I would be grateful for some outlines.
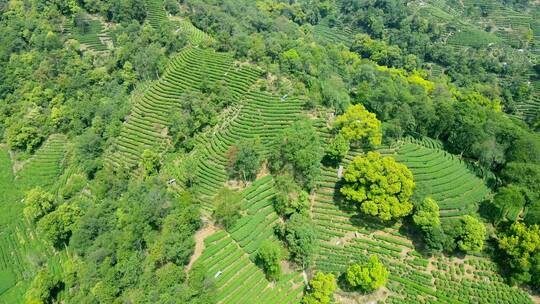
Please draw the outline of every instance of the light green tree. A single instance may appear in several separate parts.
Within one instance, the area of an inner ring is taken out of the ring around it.
[[[309,284],[310,288],[309,292],[305,294],[302,300],[302,304],[326,304],[331,302],[333,297],[333,293],[337,286],[336,280],[333,274],[326,274],[322,272],[317,272],[311,280]]]
[[[413,205],[409,200],[412,195],[415,186],[412,173],[405,165],[398,163],[391,157],[382,157],[378,152],[369,152],[365,155],[356,157],[349,165],[344,174],[344,179],[345,183],[340,191],[350,202],[357,204],[361,211],[366,214],[377,217],[383,220],[389,220],[394,219],[408,215],[412,211]]]
[[[269,167],[273,172],[284,173],[290,173],[298,183],[307,188],[312,188],[317,177],[320,173],[320,164],[324,151],[321,146],[321,142],[319,136],[310,119],[305,117],[300,119],[284,130],[277,136],[274,151],[270,152],[269,163]]]
[[[483,249],[484,241],[486,234],[486,229],[483,223],[476,218],[470,215],[466,215],[461,219],[462,225],[461,233],[457,240],[457,244],[460,249],[466,252],[479,252]]]
[[[227,157],[229,161],[227,168],[229,175],[235,178],[239,178],[246,181],[255,179],[263,160],[262,147],[259,138],[249,140],[243,140],[237,145],[231,147],[227,153]]]
[[[308,193],[301,189],[301,188],[290,175],[286,174],[275,177],[275,184],[276,194],[273,199],[274,208],[279,215],[286,217],[290,217],[294,213],[306,214],[306,213],[310,206]]]
[[[508,229],[499,235],[498,246],[505,254],[503,262],[511,269],[511,278],[514,283],[532,283],[536,288],[540,285],[540,228],[536,224],[528,226],[521,222],[514,222]]]
[[[348,267],[346,274],[346,279],[349,284],[354,288],[358,288],[365,292],[371,292],[385,285],[387,281],[389,273],[387,269],[384,266],[378,259],[376,255],[372,255],[367,263],[363,265],[357,264],[353,264]]]
[[[58,207],[58,209],[46,215],[38,223],[38,233],[56,247],[60,249],[63,244],[68,242],[75,225],[80,217],[82,216],[82,211],[75,205],[68,203],[64,203]]]
[[[422,228],[425,227],[431,227],[440,226],[439,206],[436,201],[429,197],[424,199],[421,203],[416,206],[415,211],[413,216],[413,220],[415,224]]]
[[[53,211],[55,207],[54,204],[54,196],[40,188],[41,187],[37,187],[30,190],[26,195],[24,200],[25,206],[23,210],[24,215],[32,222],[36,222],[44,216],[49,213]]]
[[[359,144],[365,146],[374,147],[380,145],[382,141],[382,132],[381,123],[377,118],[375,114],[371,113],[360,104],[349,107],[343,115],[337,117],[334,123],[334,128],[347,140],[351,143]]]
[[[53,290],[59,287],[59,280],[50,272],[48,268],[41,268],[33,278],[31,283],[26,292],[25,297],[25,303],[30,304],[39,304],[50,303]]]
[[[213,200],[216,207],[213,213],[213,216],[217,223],[222,226],[226,229],[231,228],[241,216],[239,210],[240,203],[242,199],[242,195],[238,192],[227,188],[222,188],[216,195]]]

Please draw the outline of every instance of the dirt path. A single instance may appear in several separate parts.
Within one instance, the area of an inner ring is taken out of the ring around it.
[[[219,229],[212,224],[208,224],[202,229],[196,232],[195,237],[194,235],[195,241],[195,247],[193,255],[192,255],[189,263],[186,267],[185,271],[188,273],[195,262],[201,255],[204,249],[204,239],[207,237],[211,235]]]

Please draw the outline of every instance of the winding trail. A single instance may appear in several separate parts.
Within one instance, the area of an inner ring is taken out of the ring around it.
[[[212,224],[207,224],[201,229],[197,231],[194,237],[195,239],[195,247],[193,255],[191,257],[190,261],[186,267],[185,271],[188,273],[196,261],[201,255],[204,249],[204,239],[209,236],[216,232],[218,228]]]

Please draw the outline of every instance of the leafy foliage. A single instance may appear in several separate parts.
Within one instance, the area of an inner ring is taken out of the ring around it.
[[[307,188],[311,188],[320,170],[320,162],[323,156],[320,139],[311,122],[306,118],[302,118],[283,131],[276,139],[276,149],[270,154],[269,163],[271,169],[276,172],[289,172],[295,179],[300,184]]]
[[[372,255],[369,259],[367,263],[362,265],[358,264],[353,264],[349,266],[346,272],[346,279],[349,285],[354,288],[358,288],[365,292],[371,292],[385,285],[388,279],[389,272],[384,266],[378,259],[376,255]]]
[[[159,171],[161,167],[161,162],[158,153],[148,149],[147,149],[143,151],[141,163],[141,167],[143,168],[144,174],[145,176],[149,176],[156,175]]]
[[[344,115],[338,116],[334,122],[334,128],[338,130],[341,135],[347,140],[352,143],[370,147],[375,147],[381,144],[382,140],[381,122],[377,119],[376,115],[367,111],[363,105],[359,104],[349,107]]]
[[[483,248],[486,235],[486,229],[484,225],[481,221],[476,218],[469,215],[465,215],[461,220],[461,231],[457,239],[457,244],[459,249],[468,252],[480,252]]]
[[[503,251],[505,256],[504,263],[512,272],[511,277],[515,283],[527,283],[532,282],[537,288],[540,274],[539,270],[540,240],[540,231],[538,225],[534,225],[528,226],[520,222],[514,222],[507,230],[502,232],[498,241],[499,248]]]
[[[278,214],[288,217],[295,213],[305,214],[309,208],[309,197],[307,193],[299,187],[290,175],[280,175],[275,178],[275,186],[277,193],[273,199],[274,208]]]
[[[325,148],[325,156],[331,161],[335,163],[339,162],[342,159],[346,156],[350,149],[350,144],[348,140],[341,134],[337,134],[332,140]]]
[[[246,181],[255,179],[263,160],[262,150],[262,146],[259,139],[252,140],[244,140],[230,148],[227,154],[229,162],[228,163],[228,171],[230,176]]]
[[[262,243],[261,247],[257,250],[256,255],[256,261],[262,266],[269,280],[278,280],[281,274],[281,267],[280,262],[282,258],[282,250],[278,242],[267,240]]]
[[[302,302],[304,304],[327,304],[331,302],[333,297],[333,293],[337,286],[336,279],[332,273],[326,274],[322,272],[317,272],[311,280],[309,284],[310,288],[309,292],[303,297]]]
[[[242,198],[241,194],[233,190],[226,188],[222,188],[216,195],[213,200],[214,200],[216,208],[214,211],[213,216],[217,223],[221,225],[226,229],[232,227],[240,217],[240,203],[243,198]]]
[[[435,200],[429,197],[424,199],[421,203],[415,206],[415,210],[413,215],[413,219],[414,223],[420,227],[436,226],[440,226],[439,207]]]
[[[49,213],[55,209],[54,196],[51,194],[38,187],[37,187],[30,190],[26,195],[24,201],[25,203],[24,214],[30,221],[36,222]]]
[[[294,213],[286,223],[278,229],[278,233],[285,243],[291,255],[291,259],[303,268],[308,267],[311,263],[315,248],[315,233],[311,219],[304,215],[296,213]]]
[[[44,216],[38,223],[38,231],[43,237],[57,248],[61,248],[63,244],[67,243],[73,231],[76,227],[77,222],[83,213],[78,206],[67,203],[61,205],[54,211]]]
[[[344,185],[340,190],[347,200],[358,206],[361,211],[366,214],[377,217],[383,220],[389,220],[394,219],[408,215],[412,211],[413,205],[409,200],[412,195],[414,186],[413,177],[409,169],[404,165],[397,163],[392,157],[382,157],[379,153],[373,152],[369,152],[364,156],[358,156],[350,163],[344,174]]]

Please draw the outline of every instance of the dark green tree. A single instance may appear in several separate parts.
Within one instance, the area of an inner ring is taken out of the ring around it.
[[[247,181],[255,179],[263,160],[262,157],[262,146],[259,139],[255,139],[251,140],[244,140],[230,148],[227,154],[228,160],[228,164],[227,168],[230,176],[232,177],[241,179]]]
[[[240,213],[240,204],[243,198],[239,192],[226,188],[222,188],[216,195],[213,200],[216,207],[213,213],[213,217],[217,223],[227,229],[231,228],[241,216]]]
[[[281,274],[281,267],[280,263],[282,258],[282,250],[278,242],[269,240],[265,240],[259,248],[256,253],[256,261],[264,270],[268,279],[274,281],[278,280]]]
[[[280,134],[276,138],[276,149],[271,153],[269,161],[270,168],[275,172],[289,172],[295,179],[300,184],[307,188],[312,188],[315,180],[320,172],[320,162],[323,156],[323,152],[319,137],[310,120],[306,118],[302,118],[297,121],[287,128]]]
[[[294,213],[286,223],[279,229],[278,233],[286,244],[291,256],[292,260],[303,268],[307,267],[311,264],[313,255],[315,251],[315,231],[311,219],[305,215]]]
[[[291,176],[286,174],[275,177],[275,188],[277,192],[273,199],[274,208],[279,215],[286,217],[288,217],[295,213],[305,214],[309,208],[309,196],[300,186],[299,187]]]

